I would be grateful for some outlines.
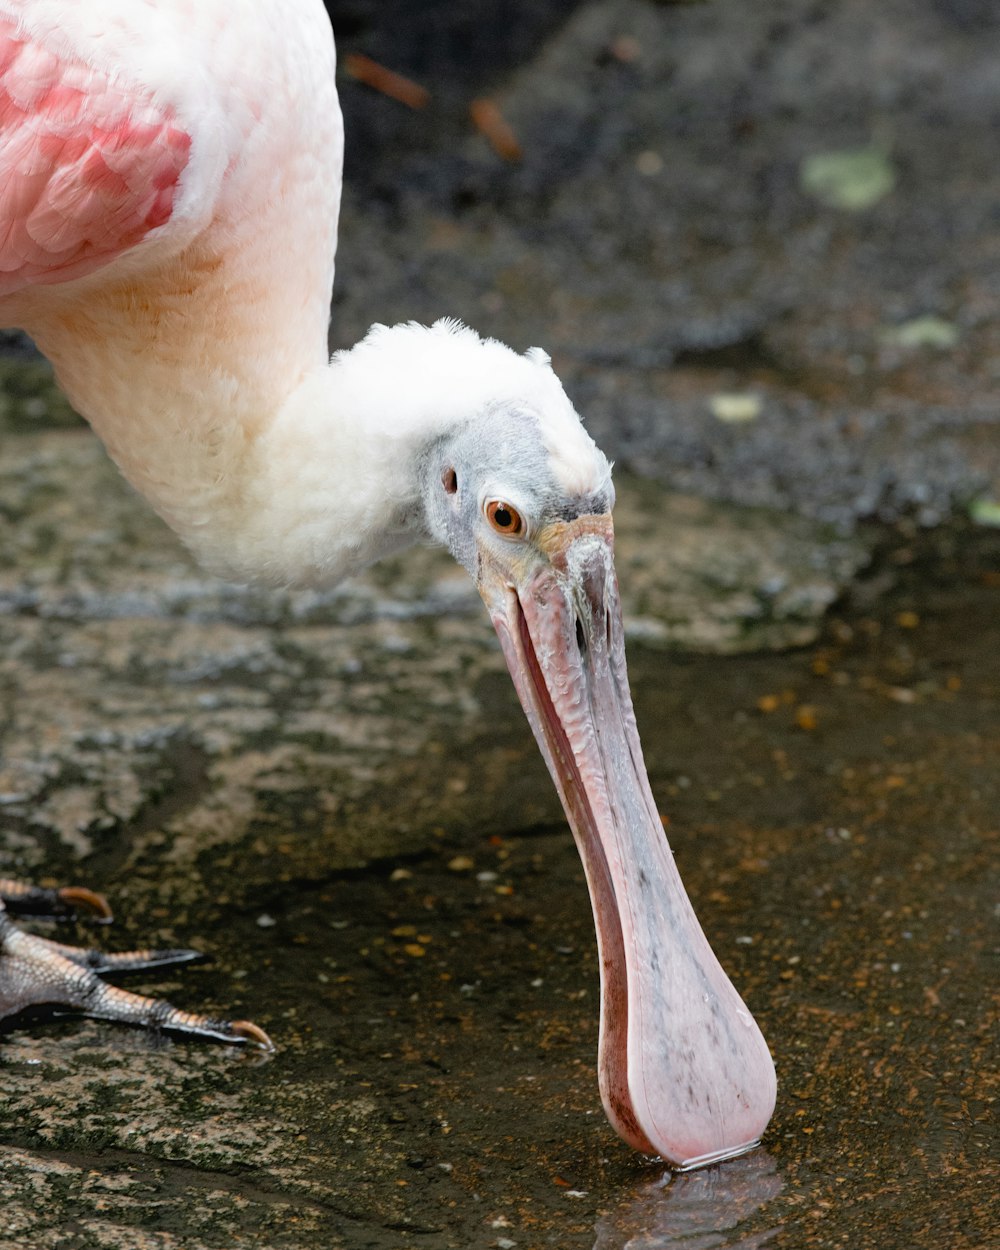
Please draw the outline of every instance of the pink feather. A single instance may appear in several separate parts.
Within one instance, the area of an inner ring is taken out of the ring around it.
[[[191,140],[166,109],[155,110],[150,99],[137,90],[133,98],[102,74],[71,58],[58,56],[19,32],[15,23],[0,16],[0,145],[6,177],[0,192],[0,297],[31,285],[57,283],[89,274],[137,244],[171,217],[180,178],[189,160]]]

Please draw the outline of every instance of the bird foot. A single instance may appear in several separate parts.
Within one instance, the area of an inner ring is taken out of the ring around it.
[[[0,1029],[16,1018],[37,1010],[68,1011],[145,1028],[170,1031],[192,1037],[237,1044],[250,1043],[268,1052],[276,1049],[264,1031],[249,1021],[228,1021],[179,1010],[164,1000],[138,995],[107,983],[102,977],[177,966],[200,960],[203,956],[192,950],[142,950],[114,954],[70,946],[24,932],[13,921],[12,914],[65,918],[80,908],[88,909],[101,922],[111,921],[111,911],[103,897],[85,888],[45,889],[0,879]]]

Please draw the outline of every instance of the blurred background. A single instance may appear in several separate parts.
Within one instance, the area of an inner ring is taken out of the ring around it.
[[[595,435],[619,461],[673,486],[746,503],[792,508],[843,525],[873,517],[932,523],[998,489],[996,302],[1000,280],[1000,79],[996,66],[1000,12],[990,0],[850,0],[680,3],[354,3],[329,4],[340,42],[347,149],[345,209],[332,334],[337,346],[353,341],[371,320],[456,316],[519,347],[538,342],[551,352]],[[342,67],[360,50],[427,90],[426,105],[410,109],[351,79]],[[516,150],[497,150],[469,118],[471,103],[491,98],[516,140]],[[741,405],[713,399],[735,389],[746,397]]]

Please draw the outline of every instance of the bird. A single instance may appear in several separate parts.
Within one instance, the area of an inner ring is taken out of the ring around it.
[[[595,914],[601,981],[599,1092],[612,1127],[634,1148],[685,1169],[744,1152],[758,1143],[775,1107],[776,1072],[761,1031],[713,953],[678,875],[648,781],[628,684],[613,543],[611,464],[586,431],[544,350],[516,351],[459,323],[375,325],[355,347],[329,355],[328,334],[341,189],[343,141],[332,30],[322,0],[0,0],[0,325],[23,329],[51,363],[60,386],[125,476],[206,568],[228,580],[282,586],[328,586],[420,540],[441,543],[471,575],[486,605],[519,696],[579,846]],[[186,958],[186,952],[135,952],[115,957],[65,947],[23,932],[14,913],[102,904],[82,893],[43,892],[14,882],[0,884],[0,1013],[51,1002],[100,1017],[265,1046],[266,1035],[249,1023],[210,1020],[106,985],[115,958],[139,967]]]

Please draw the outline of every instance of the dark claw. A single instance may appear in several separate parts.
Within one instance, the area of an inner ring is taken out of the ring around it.
[[[234,1035],[241,1037],[258,1046],[267,1053],[272,1053],[276,1052],[276,1047],[267,1034],[258,1026],[248,1021],[241,1020],[232,1022],[230,1026]]]
[[[112,918],[111,908],[103,896],[85,887],[76,886],[54,889],[34,886],[7,879],[0,879],[0,901],[11,914],[62,919],[73,915],[78,908],[84,908],[98,923],[108,923]]]
[[[70,886],[62,888],[56,891],[58,899],[72,909],[82,907],[89,910],[97,920],[108,924],[113,918],[113,912],[104,896],[85,887]]]

